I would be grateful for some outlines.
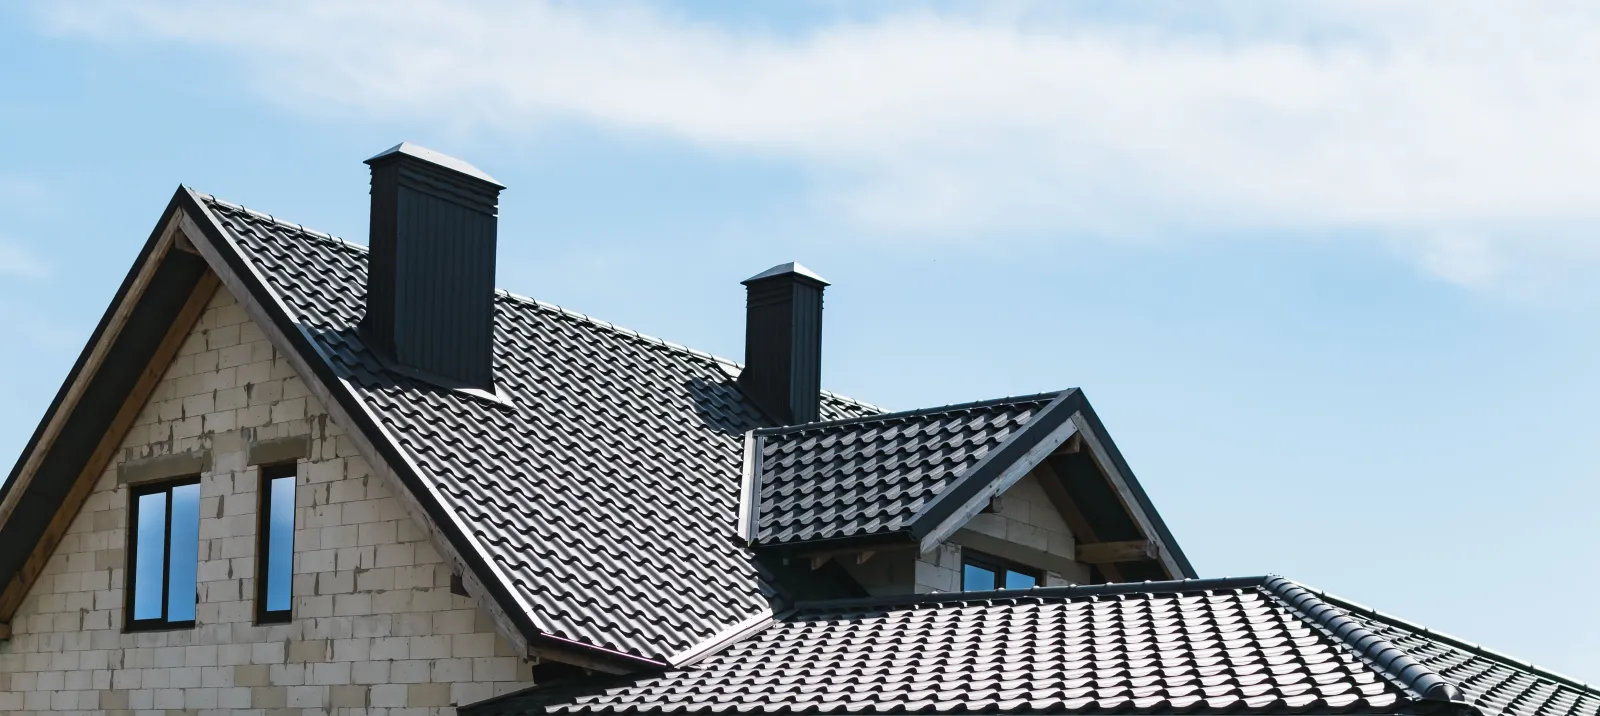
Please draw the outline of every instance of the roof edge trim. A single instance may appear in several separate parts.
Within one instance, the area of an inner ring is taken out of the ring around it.
[[[1065,405],[1076,388],[1043,395],[1054,395],[1053,399],[1034,414],[1030,420],[930,500],[907,522],[911,537],[921,543],[921,550],[926,551],[958,528],[966,508],[1014,473],[1018,479],[1049,453],[1036,455],[1038,448],[1058,438],[1062,443],[1077,429],[1071,420],[1072,411]]]
[[[27,486],[18,487],[22,474],[35,468],[41,456],[41,448],[47,451],[54,434],[76,406],[77,398],[99,367],[99,360],[122,328],[122,307],[137,302],[142,280],[153,271],[153,263],[166,249],[177,229],[175,218],[180,208],[180,200],[187,190],[186,186],[179,185],[136,257],[35,429],[18,455],[16,462],[0,487],[0,506],[4,506],[4,512],[0,514],[0,527],[8,520],[15,499],[12,493]]]
[[[772,609],[767,608],[727,628],[703,641],[668,658],[673,668],[682,668],[690,666],[717,653],[726,648],[742,641],[749,636],[764,630],[789,613],[775,614]]]
[[[1283,603],[1329,633],[1393,680],[1425,701],[1470,705],[1464,694],[1455,684],[1418,662],[1403,650],[1369,630],[1301,585],[1280,576],[1272,575],[1261,581],[1262,588]]]
[[[738,520],[738,535],[747,545],[755,542],[755,530],[759,508],[760,494],[758,479],[761,470],[762,448],[762,438],[751,431],[745,433],[744,448],[744,456],[741,485]]]
[[[1099,460],[1099,453],[1104,453],[1105,462],[1099,465],[1105,476],[1113,480],[1120,479],[1134,501],[1126,507],[1143,516],[1154,534],[1147,534],[1146,538],[1155,539],[1161,544],[1163,558],[1169,557],[1178,569],[1178,576],[1197,578],[1198,574],[1133,471],[1086,396],[1082,389],[1074,389],[1070,398],[1080,430]]]

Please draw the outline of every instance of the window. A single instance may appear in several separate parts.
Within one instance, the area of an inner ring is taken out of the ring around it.
[[[963,591],[982,591],[1000,589],[1022,589],[1040,586],[1043,581],[1041,571],[1036,569],[988,555],[963,549],[963,566],[962,587]]]
[[[291,620],[292,604],[292,571],[295,504],[295,464],[285,464],[260,467],[260,503],[258,511],[258,525],[256,617],[258,623],[283,623]]]
[[[200,486],[198,476],[177,481],[134,487],[131,496],[130,564],[127,573],[125,624],[127,630],[190,628],[194,626],[197,597],[197,583]]]

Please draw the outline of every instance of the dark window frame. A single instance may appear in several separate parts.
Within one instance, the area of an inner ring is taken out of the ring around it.
[[[971,565],[992,572],[995,577],[994,590],[1005,590],[1006,572],[1012,572],[1031,577],[1035,580],[1035,588],[1045,586],[1045,570],[993,555],[963,548],[962,553],[962,591],[971,591],[966,583],[966,566]]]
[[[201,484],[200,475],[191,475],[132,486],[130,491],[129,517],[127,531],[127,566],[125,570],[124,632],[159,631],[191,629],[196,626],[196,620],[172,621],[167,620],[170,598],[173,500],[172,493],[173,488]],[[161,616],[143,619],[135,619],[136,578],[138,571],[139,505],[141,497],[165,492],[166,499],[161,576]]]
[[[259,466],[257,523],[255,611],[255,624],[261,625],[290,623],[293,618],[293,580],[294,530],[291,526],[289,550],[291,564],[289,580],[291,593],[288,608],[280,610],[268,610],[268,574],[270,551],[271,501],[271,483],[278,479],[297,480],[298,466],[295,461]],[[295,487],[298,492],[298,483]]]

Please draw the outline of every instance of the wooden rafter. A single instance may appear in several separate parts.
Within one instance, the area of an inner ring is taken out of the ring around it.
[[[1071,531],[1076,542],[1092,543],[1096,541],[1095,533],[1079,510],[1076,504],[1067,493],[1060,478],[1046,460],[1037,465],[1034,470],[1038,482]],[[1114,563],[1095,565],[1107,579],[1114,582],[1122,580],[1121,574]]]
[[[219,285],[219,278],[208,270],[202,275],[115,416],[25,562],[0,594],[0,622],[9,623],[46,564],[125,437],[128,430],[152,393]]]

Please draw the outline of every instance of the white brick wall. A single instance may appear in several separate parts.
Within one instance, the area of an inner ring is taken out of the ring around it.
[[[218,290],[13,620],[13,639],[0,643],[0,714],[83,712],[136,716],[168,714],[443,716],[463,704],[530,685],[530,671],[472,599],[449,593],[450,571],[403,509],[226,290]],[[129,490],[118,479],[125,462],[209,450],[212,468],[202,474],[197,627],[175,631],[122,633]],[[301,436],[309,439],[309,456],[298,461],[292,624],[254,626],[257,471],[248,458],[252,443]]]

